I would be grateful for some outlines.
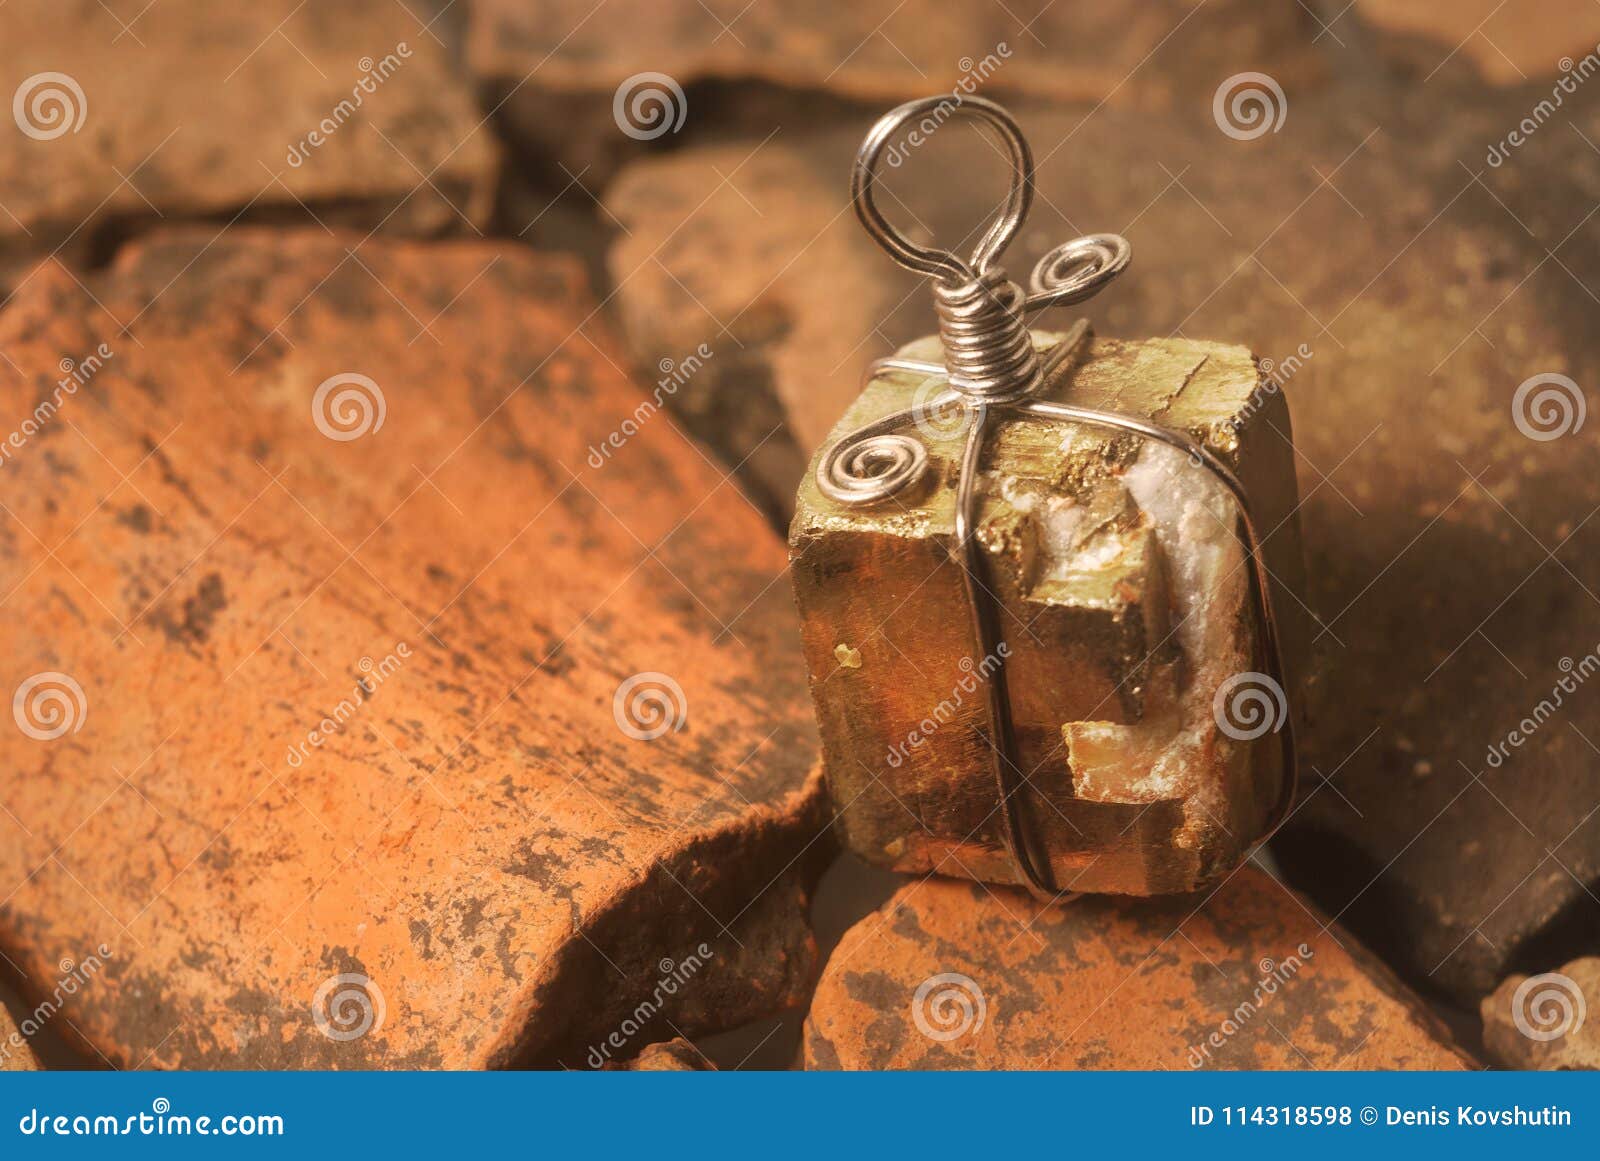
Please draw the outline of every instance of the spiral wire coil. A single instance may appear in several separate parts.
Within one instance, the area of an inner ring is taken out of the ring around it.
[[[944,363],[898,358],[877,359],[866,369],[867,382],[886,370],[920,373],[948,389],[913,408],[892,413],[847,434],[828,448],[819,461],[815,483],[828,498],[850,507],[877,504],[909,489],[927,473],[929,453],[921,440],[901,430],[930,411],[955,404],[968,417],[957,485],[955,536],[969,608],[982,656],[999,656],[999,612],[975,537],[978,465],[989,421],[1000,411],[1125,431],[1181,450],[1226,487],[1239,510],[1239,538],[1251,563],[1251,588],[1261,627],[1261,646],[1269,676],[1286,687],[1265,562],[1243,487],[1221,460],[1186,433],[1128,416],[1031,398],[1076,344],[1070,340],[1040,354],[1026,320],[1035,311],[1089,300],[1127,267],[1132,249],[1119,234],[1096,234],[1075,238],[1047,252],[1032,269],[1027,292],[1007,276],[997,261],[1023,224],[1031,204],[1034,178],[1032,152],[1016,121],[999,105],[982,97],[943,97],[907,102],[878,119],[863,142],[851,172],[852,207],[868,233],[898,264],[930,277]],[[902,125],[948,109],[954,99],[954,112],[974,116],[1006,146],[1013,176],[1005,203],[968,258],[912,242],[889,223],[876,204],[874,189],[882,153]],[[989,742],[1003,835],[1019,877],[1038,896],[1054,901],[1073,895],[1055,886],[1048,850],[1042,850],[1020,811],[1029,777],[1020,766],[1003,660],[987,687]],[[1280,735],[1282,771],[1279,796],[1259,843],[1264,843],[1288,815],[1297,789],[1297,768],[1292,723],[1286,716]]]

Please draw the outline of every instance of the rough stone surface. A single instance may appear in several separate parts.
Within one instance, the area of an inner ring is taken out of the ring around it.
[[[671,1040],[650,1045],[636,1057],[624,1066],[629,1071],[716,1071],[715,1066],[710,1060],[685,1038],[676,1037]]]
[[[1086,897],[1066,907],[1037,904],[1020,892],[932,879],[909,885],[848,932],[826,965],[805,1028],[805,1066],[810,1069],[1457,1069],[1472,1066],[1423,1006],[1353,939],[1255,868],[1244,868],[1210,897],[1141,901]]]
[[[998,616],[999,645],[990,653],[974,639],[963,571],[954,553],[956,485],[967,432],[959,414],[928,414],[903,430],[926,445],[927,478],[882,504],[853,508],[826,497],[816,483],[826,450],[802,479],[790,539],[792,571],[829,785],[846,845],[866,859],[908,873],[940,872],[991,882],[1023,883],[1009,852],[992,769],[987,686],[1003,664],[1022,784],[1011,802],[1059,889],[1142,895],[1193,891],[1229,873],[1264,834],[1284,792],[1278,735],[1287,715],[1271,702],[1254,742],[1242,734],[1236,697],[1268,697],[1254,605],[1232,497],[1177,450],[1096,427],[1005,415],[992,425],[978,469],[975,533]],[[1082,325],[1065,334],[1036,332],[1041,357],[1055,362],[1038,398],[1157,420],[1202,440],[1244,481],[1261,530],[1280,527],[1267,565],[1283,585],[1301,585],[1292,446],[1286,408],[1244,348],[1182,340],[1134,343],[1096,338]],[[894,412],[912,409],[945,388],[921,374],[890,371],[875,378],[829,436],[829,444]],[[939,363],[938,339],[901,347],[898,357]],[[1218,696],[1235,712],[1218,716]]]
[[[60,251],[70,257],[98,261],[126,228],[184,215],[216,215],[220,224],[234,218],[350,221],[397,232],[476,231],[488,218],[498,151],[475,106],[471,83],[453,62],[448,18],[429,25],[392,0],[359,0],[326,6],[275,0],[241,6],[179,0],[114,12],[93,0],[16,0],[0,9],[0,42],[6,47],[5,97],[41,72],[65,73],[81,92],[81,100],[59,82],[31,90],[39,112],[29,123],[50,139],[31,138],[7,117],[0,133],[0,168],[7,176],[0,203],[0,281],[14,281],[28,257]],[[334,126],[319,146],[307,142],[325,119]],[[71,110],[46,98],[52,91],[71,102]]]
[[[1500,4],[1499,0],[1357,0],[1354,12],[1374,28],[1417,37],[1424,42],[1412,54],[1424,77],[1457,53],[1469,61],[1489,82],[1513,87],[1527,80],[1558,76],[1573,59],[1595,52],[1600,40],[1600,11],[1588,0],[1535,0],[1531,3]],[[1343,26],[1335,18],[1330,29],[1336,35]]]
[[[1481,1003],[1486,1053],[1494,1062],[1508,1068],[1552,1070],[1575,1069],[1600,1070],[1600,958],[1586,957],[1563,965],[1557,972],[1534,976],[1512,975]]]
[[[1599,192],[1600,85],[1588,84],[1500,166],[1488,167],[1485,154],[1525,117],[1542,86],[1489,91],[1459,58],[1413,89],[1362,72],[1330,98],[1284,77],[1290,108],[1280,132],[1238,141],[1220,132],[1207,100],[1160,117],[1110,108],[1022,115],[1040,165],[1034,212],[1006,261],[1020,275],[1052,244],[1087,230],[1123,230],[1135,246],[1131,270],[1083,311],[1105,337],[1197,337],[1248,345],[1283,385],[1293,414],[1319,664],[1302,755],[1309,795],[1279,850],[1288,873],[1413,980],[1474,1005],[1507,974],[1591,952],[1600,909],[1589,893],[1600,877],[1600,699],[1568,693],[1553,720],[1492,766],[1487,757],[1596,645],[1580,636],[1600,590],[1600,480],[1592,470],[1600,429],[1592,420],[1556,440],[1525,437],[1513,416],[1519,386],[1537,374],[1565,374],[1587,393],[1600,378],[1592,315],[1600,272],[1591,213]],[[845,178],[861,134],[846,129],[745,147],[706,147],[643,163],[619,178],[611,204],[634,231],[613,262],[618,275],[640,270],[622,291],[630,335],[646,312],[669,346],[762,310],[786,323],[763,359],[801,447],[810,451],[856,393],[860,365],[929,330],[931,309],[921,280],[894,269],[849,216]],[[1002,186],[995,153],[964,131],[938,135],[890,178],[889,216],[946,245],[968,244]],[[654,246],[666,272],[639,269]],[[755,208],[718,184],[725,173]],[[691,190],[716,191],[699,210]]]
[[[636,133],[669,143],[682,108],[681,132],[691,136],[712,126],[773,127],[818,122],[855,102],[879,106],[975,86],[1014,96],[1166,107],[1201,87],[1207,92],[1246,61],[1275,60],[1309,83],[1322,72],[1317,23],[1301,9],[1228,0],[1199,5],[1180,0],[1124,4],[1063,4],[1032,0],[1000,4],[974,0],[911,0],[885,8],[839,0],[812,0],[798,7],[775,0],[709,0],[705,3],[663,4],[656,0],[611,0],[597,5],[579,0],[482,0],[472,6],[467,45],[468,64],[492,87],[509,130],[593,188],[600,188],[621,161],[647,146],[620,129],[612,111],[619,89],[631,96],[641,88],[628,83],[645,73],[667,74],[686,94],[664,124],[662,107],[648,103],[626,119]],[[713,82],[756,82],[733,89]]]
[[[36,273],[0,315],[0,416],[29,417],[0,467],[0,629],[7,701],[40,673],[0,734],[0,940],[31,979],[104,942],[109,967],[66,1005],[74,1025],[117,1066],[583,1066],[586,1050],[650,1001],[661,1025],[627,1033],[624,1053],[667,1034],[733,1026],[800,1001],[816,954],[803,920],[816,859],[828,857],[814,734],[779,540],[665,417],[654,417],[596,470],[584,450],[639,406],[573,263],[494,245],[372,242],[308,232],[189,229],[154,234],[81,283],[55,265]],[[320,384],[338,375],[352,396],[317,399]],[[56,398],[66,358],[83,385]]]
[[[0,1071],[36,1071],[39,1066],[31,1048],[4,1005],[0,1005]]]
[[[884,273],[886,261],[863,240],[847,204],[837,147],[811,156],[784,141],[752,149],[739,145],[693,150],[674,160],[642,162],[623,171],[606,203],[624,231],[612,248],[609,265],[624,333],[642,366],[678,361],[704,344],[715,356],[673,393],[669,402],[686,426],[738,467],[741,480],[786,522],[808,458],[859,391],[861,371],[876,352],[865,344],[872,322],[890,312],[906,288]],[[731,182],[707,181],[717,171],[731,174]]]

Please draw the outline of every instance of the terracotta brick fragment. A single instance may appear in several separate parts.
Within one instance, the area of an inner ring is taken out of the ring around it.
[[[1191,84],[1213,86],[1247,60],[1271,59],[1311,84],[1324,73],[1315,21],[1298,9],[1227,0],[1197,6],[1182,0],[1067,5],[1038,0],[994,4],[976,0],[911,0],[884,8],[841,0],[817,0],[798,7],[773,0],[716,0],[684,4],[645,0],[479,0],[471,9],[467,41],[468,64],[503,102],[499,111],[511,131],[594,189],[629,155],[709,125],[760,125],[757,140],[779,122],[789,128],[838,116],[852,102],[880,106],[941,92],[983,91],[1052,100],[1162,107],[1176,104]],[[649,74],[666,75],[684,96],[639,80]],[[630,103],[641,92],[667,96],[665,105],[650,97],[635,108]],[[727,81],[727,90],[701,87]]]
[[[817,860],[827,857],[814,734],[778,538],[664,416],[646,422],[597,469],[585,453],[639,406],[574,263],[491,244],[364,243],[351,236],[244,229],[158,232],[79,285],[59,267],[40,270],[0,314],[0,416],[34,416],[0,467],[0,645],[7,697],[24,692],[0,738],[0,939],[32,979],[102,941],[114,953],[105,971],[67,1003],[72,1022],[118,1066],[572,1066],[649,998],[652,1016],[694,1035],[799,1003],[816,957],[803,917]],[[56,398],[65,358],[84,382]],[[648,1025],[625,1048],[662,1037]]]
[[[0,203],[0,280],[20,276],[19,262],[55,251],[94,259],[128,225],[188,215],[310,216],[399,232],[470,231],[488,219],[498,151],[474,103],[472,85],[453,62],[448,19],[428,24],[391,0],[353,0],[325,5],[272,0],[240,6],[176,0],[118,13],[95,3],[64,10],[59,0],[17,0],[0,8],[0,42],[6,46],[5,109],[26,90],[27,132],[7,117],[0,138],[0,168],[7,176]]]
[[[1087,230],[1125,229],[1135,249],[1130,271],[1084,309],[1100,335],[1228,341],[1251,347],[1291,404],[1319,673],[1301,746],[1306,798],[1278,847],[1285,872],[1413,982],[1473,1006],[1518,965],[1562,962],[1587,950],[1600,916],[1600,706],[1592,679],[1529,736],[1521,729],[1556,685],[1600,645],[1581,629],[1600,583],[1600,477],[1593,471],[1600,429],[1593,419],[1552,439],[1524,436],[1513,407],[1521,385],[1539,374],[1567,375],[1593,408],[1600,358],[1586,287],[1600,286],[1600,249],[1586,244],[1600,187],[1600,159],[1573,130],[1600,141],[1600,85],[1588,82],[1499,167],[1486,166],[1484,153],[1529,114],[1529,91],[1489,89],[1459,57],[1416,89],[1351,87],[1334,98],[1281,73],[1290,105],[1283,131],[1240,142],[1224,135],[1212,118],[1208,92],[1165,115],[1108,108],[1020,112],[1039,161],[1038,197],[1006,264],[1019,276],[1051,245]],[[717,384],[731,393],[763,381],[783,405],[800,449],[813,451],[856,393],[865,362],[929,331],[927,291],[885,259],[850,216],[844,179],[862,131],[840,131],[691,149],[629,167],[607,202],[632,231],[612,255],[629,334],[649,352],[716,338],[716,320],[775,319],[746,372]],[[994,150],[963,130],[939,135],[886,179],[899,200],[889,215],[948,245],[967,237],[992,206],[1000,176]]]
[[[1552,1070],[1600,1070],[1600,958],[1590,956],[1569,962],[1556,971],[1532,976],[1519,974],[1508,977],[1481,1005],[1486,1054],[1496,1063],[1508,1068]]]
[[[1020,891],[930,879],[908,885],[847,933],[827,963],[806,1023],[804,1057],[808,1069],[1457,1069],[1472,1066],[1425,1008],[1350,936],[1263,873],[1247,866],[1210,896],[1138,901],[1090,896],[1064,907],[1037,904]]]

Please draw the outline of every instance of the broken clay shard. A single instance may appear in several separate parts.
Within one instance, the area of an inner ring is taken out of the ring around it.
[[[1206,899],[1143,900],[1083,898],[1064,908],[1040,904],[1020,892],[931,879],[907,886],[845,934],[825,968],[806,1022],[803,1059],[807,1069],[1063,1069],[1461,1069],[1473,1066],[1423,1004],[1344,931],[1266,874],[1247,866]]]
[[[0,213],[0,281],[7,281],[50,252],[98,263],[102,229],[115,223],[114,234],[164,218],[305,213],[305,224],[358,225],[397,234],[474,233],[488,225],[499,152],[475,105],[471,80],[456,66],[446,21],[422,30],[407,12],[387,0],[354,0],[310,7],[288,0],[221,6],[202,0],[165,0],[139,14],[136,33],[96,5],[67,20],[55,0],[16,0],[0,7],[0,42],[6,46],[8,88],[18,124],[0,135],[0,171],[6,172],[5,212]]]
[[[21,373],[0,372],[0,414],[30,414],[63,357],[106,348],[91,376],[6,457],[0,531],[0,635],[18,681],[32,673],[80,695],[70,725],[45,716],[0,732],[0,942],[30,980],[54,980],[63,960],[104,945],[104,968],[66,1000],[61,1013],[116,1067],[465,1068],[628,1059],[653,1040],[735,1026],[802,1003],[817,956],[805,919],[808,887],[829,854],[813,724],[785,593],[783,544],[663,415],[644,423],[597,469],[586,452],[640,406],[575,263],[497,244],[416,244],[313,232],[209,227],[155,232],[82,281],[45,265],[0,312],[0,343]]]
[[[956,469],[964,436],[959,420],[920,422],[913,433],[929,446],[930,479],[875,507],[847,507],[822,494],[809,473],[800,490],[789,542],[827,774],[846,843],[864,857],[901,871],[1018,882],[1003,836],[988,750],[987,684],[1003,663],[1022,770],[1030,777],[1021,801],[1062,889],[1146,895],[1197,889],[1232,868],[1261,836],[1283,790],[1277,731],[1287,726],[1288,692],[1265,675],[1237,509],[1225,487],[1173,447],[1087,425],[1003,415],[980,464],[978,538],[1001,615],[999,656],[978,657],[960,565],[952,558]],[[1267,545],[1269,568],[1285,582],[1299,576],[1294,484],[1286,408],[1243,348],[1176,340],[1093,340],[1080,330],[1064,340],[1079,347],[1039,397],[1151,419],[1205,440],[1245,482],[1263,528],[1284,527]],[[919,400],[926,389],[916,373],[889,372],[874,379],[830,439]],[[936,339],[904,347],[902,357],[938,360]],[[847,668],[834,647],[851,640],[865,664]],[[1040,333],[1041,349],[1064,339]]]
[[[1170,105],[1186,81],[1209,88],[1237,67],[1239,29],[1247,25],[1253,47],[1310,84],[1327,72],[1298,12],[1241,0],[1215,0],[1197,8],[1185,0],[1141,0],[1139,19],[1131,19],[1122,5],[1061,4],[1046,0],[1010,0],[1004,5],[905,0],[886,9],[842,0],[815,0],[798,13],[790,6],[734,0],[682,4],[647,0],[611,0],[602,12],[585,0],[478,0],[469,12],[465,59],[486,86],[506,94],[497,109],[532,155],[550,157],[597,189],[623,159],[709,124],[760,127],[756,141],[779,121],[786,125],[857,113],[849,101],[884,106],[942,91],[956,101],[980,90],[1027,94],[1043,100]],[[717,101],[716,82],[739,83],[738,99]]]

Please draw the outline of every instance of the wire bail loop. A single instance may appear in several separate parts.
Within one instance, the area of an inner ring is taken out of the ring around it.
[[[1051,251],[1033,268],[1029,294],[1006,275],[998,260],[1023,226],[1032,203],[1034,180],[1033,153],[1018,124],[1004,108],[984,97],[943,97],[923,98],[901,105],[880,118],[868,133],[853,165],[851,187],[854,210],[870,236],[898,263],[931,278],[948,385],[967,402],[1013,402],[1036,391],[1042,370],[1026,322],[1026,315],[1044,307],[1082,301],[1094,295],[1126,267],[1132,250],[1121,236],[1104,234],[1075,239]],[[1011,182],[1003,204],[966,259],[949,250],[916,244],[893,226],[878,207],[875,194],[879,164],[889,143],[906,124],[920,120],[937,126],[959,114],[975,118],[1004,145],[1011,164]]]

